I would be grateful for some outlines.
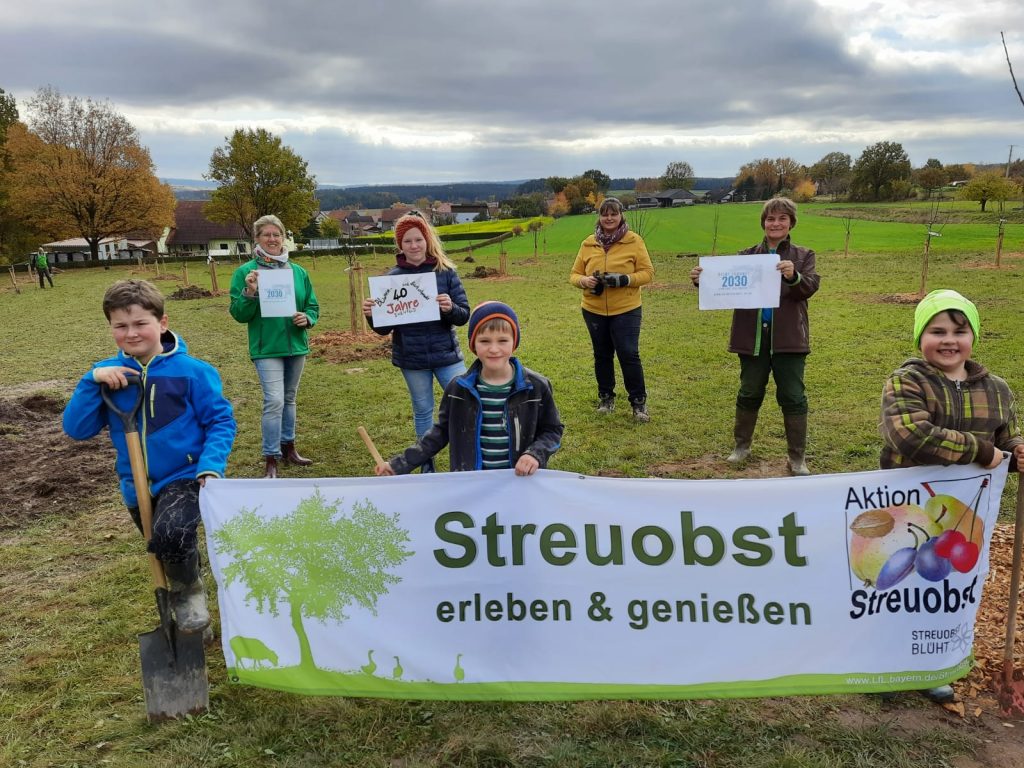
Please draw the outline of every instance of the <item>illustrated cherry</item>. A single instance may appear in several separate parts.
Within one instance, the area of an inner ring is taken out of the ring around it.
[[[974,542],[965,540],[954,545],[952,548],[949,559],[953,568],[962,573],[966,573],[972,570],[977,564],[980,554],[979,547]]]
[[[949,558],[954,545],[967,541],[966,537],[959,531],[951,529],[944,532],[937,537],[934,549],[935,553],[941,557],[945,558]]]

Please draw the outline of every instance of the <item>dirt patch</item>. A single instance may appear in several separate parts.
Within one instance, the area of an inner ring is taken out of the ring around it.
[[[465,275],[463,279],[484,279],[497,277],[501,276],[498,270],[494,268],[483,266],[478,266],[470,273]]]
[[[529,258],[516,262],[517,265],[522,266],[536,266],[541,264],[540,259],[536,257],[529,257]]]
[[[311,355],[333,363],[345,363],[377,359],[387,359],[391,357],[392,345],[390,336],[381,336],[375,333],[353,333],[345,331],[327,331],[310,338]]]
[[[777,458],[767,459],[759,459],[756,455],[743,464],[735,468],[726,462],[725,456],[706,455],[702,457],[675,462],[668,462],[651,465],[648,469],[650,476],[662,478],[691,479],[736,478],[754,478],[758,479],[789,476],[786,460]]]
[[[100,492],[116,487],[116,478],[113,471],[115,454],[107,436],[102,434],[88,441],[73,441],[63,433],[61,422],[63,401],[50,395],[36,393],[13,398],[0,398],[0,464],[4,467],[6,486],[14,491],[5,494],[0,504],[0,531],[15,529],[34,519],[53,513],[71,515],[83,510],[83,503]]]
[[[191,285],[182,287],[168,296],[168,298],[178,300],[188,300],[206,298],[210,298],[214,296],[212,292],[199,286]]]

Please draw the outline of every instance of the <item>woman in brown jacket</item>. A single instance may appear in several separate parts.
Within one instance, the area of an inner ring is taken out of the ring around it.
[[[818,289],[821,280],[815,270],[815,255],[813,250],[792,244],[789,235],[797,220],[796,205],[789,198],[775,198],[764,203],[760,222],[766,235],[761,243],[739,253],[777,253],[780,259],[777,266],[782,275],[779,306],[774,308],[734,310],[728,351],[738,354],[741,368],[734,427],[735,447],[726,460],[736,465],[749,458],[752,438],[770,373],[776,383],[776,399],[783,414],[787,441],[788,467],[792,475],[810,475],[805,459],[808,405],[803,379],[806,355],[810,352],[807,301]],[[700,266],[691,271],[690,277],[694,285],[699,285]]]

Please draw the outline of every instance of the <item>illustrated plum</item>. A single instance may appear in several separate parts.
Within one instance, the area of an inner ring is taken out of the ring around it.
[[[915,571],[928,581],[937,582],[942,581],[951,571],[952,565],[949,559],[938,552],[938,543],[941,537],[932,537],[918,547],[917,554],[914,564]]]
[[[899,549],[891,555],[881,568],[876,581],[875,586],[878,591],[884,591],[896,585],[914,570],[917,553],[917,547],[905,547]]]

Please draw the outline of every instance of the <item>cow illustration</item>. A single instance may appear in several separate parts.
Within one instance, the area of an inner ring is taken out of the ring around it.
[[[258,639],[239,636],[233,636],[230,640],[230,647],[235,657],[236,665],[240,668],[244,667],[242,660],[247,659],[251,660],[251,669],[260,669],[264,661],[275,667],[278,665],[278,655]]]

